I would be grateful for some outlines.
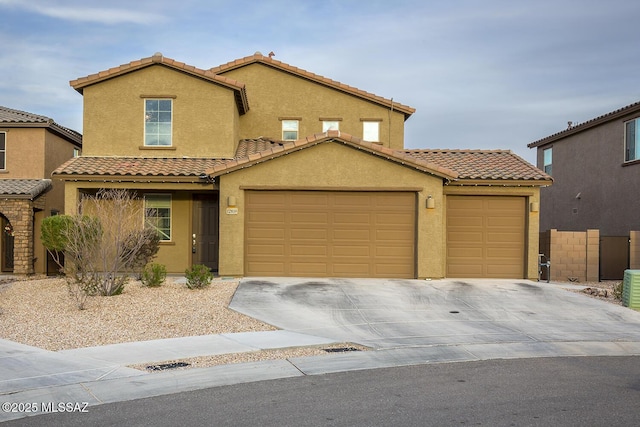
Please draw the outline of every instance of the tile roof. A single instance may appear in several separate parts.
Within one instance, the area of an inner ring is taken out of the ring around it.
[[[626,115],[635,113],[640,111],[640,102],[637,102],[615,110],[597,117],[575,125],[571,124],[564,130],[528,144],[527,147],[532,148],[542,146],[588,129],[619,118]]]
[[[66,138],[81,145],[82,139],[82,135],[78,132],[60,125],[58,124],[52,119],[48,117],[6,107],[0,105],[0,125],[26,127],[46,127]]]
[[[539,180],[552,181],[551,177],[542,171],[508,150],[425,150],[403,150],[408,156],[448,168],[458,173],[458,179],[485,180]]]
[[[272,159],[325,142],[334,141],[359,149],[400,164],[450,180],[457,178],[457,173],[447,168],[408,155],[400,151],[390,149],[378,144],[365,141],[343,132],[333,130],[324,133],[318,134],[296,141],[275,141],[262,138],[241,140],[234,158],[223,162],[209,169],[207,173],[213,177],[228,173],[268,160]]]
[[[36,198],[43,193],[50,189],[51,185],[51,180],[47,179],[0,179],[0,196],[7,198],[28,198],[32,200]]]
[[[70,81],[70,85],[76,90],[81,93],[85,87],[134,71],[154,65],[162,65],[232,89],[236,92],[236,101],[241,114],[246,113],[249,109],[246,93],[245,85],[235,80],[216,74],[209,70],[202,69],[165,57],[160,53],[155,53],[153,56],[134,61],[93,74]]]
[[[405,114],[405,120],[415,112],[415,108],[376,95],[322,76],[290,65],[275,59],[269,56],[263,56],[259,51],[253,55],[242,58],[211,68],[210,71],[219,74],[251,64],[256,63],[260,63],[301,77],[315,82],[374,102],[401,112]]]
[[[143,177],[176,178],[198,178],[207,170],[225,161],[225,159],[199,158],[149,158],[127,157],[97,157],[81,156],[69,160],[54,171],[52,175],[59,176],[64,175],[68,177],[92,176],[117,177]]]

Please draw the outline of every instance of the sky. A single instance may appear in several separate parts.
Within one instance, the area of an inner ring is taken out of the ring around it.
[[[275,59],[415,108],[416,112],[405,122],[405,147],[440,149],[508,149],[534,164],[535,152],[527,144],[566,129],[568,121],[578,124],[640,100],[640,33],[637,28],[640,17],[640,2],[625,0],[318,0],[224,0],[0,0],[0,105],[53,118],[57,123],[82,132],[82,96],[69,86],[69,81],[161,52],[166,57],[205,69],[260,52],[275,52]]]

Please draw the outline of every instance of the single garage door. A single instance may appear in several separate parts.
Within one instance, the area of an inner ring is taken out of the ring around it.
[[[341,192],[319,191],[246,191],[246,213],[245,274],[249,276],[358,277],[399,278],[415,278],[415,226],[416,198],[413,192]]]
[[[447,277],[508,278],[524,278],[526,208],[526,201],[523,197],[473,196],[447,196]]]

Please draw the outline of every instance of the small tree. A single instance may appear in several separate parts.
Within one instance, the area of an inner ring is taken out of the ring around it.
[[[67,231],[73,222],[73,217],[66,215],[57,215],[44,218],[41,227],[41,239],[44,246],[51,255],[53,259],[60,268],[62,268],[63,253],[67,245]]]

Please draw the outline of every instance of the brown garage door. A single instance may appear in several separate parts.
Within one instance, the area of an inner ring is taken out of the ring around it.
[[[447,196],[447,277],[524,278],[525,239],[525,197],[468,196]]]
[[[376,277],[415,278],[415,194],[407,192],[338,192],[316,191],[246,191],[246,219],[245,274],[249,276]]]

